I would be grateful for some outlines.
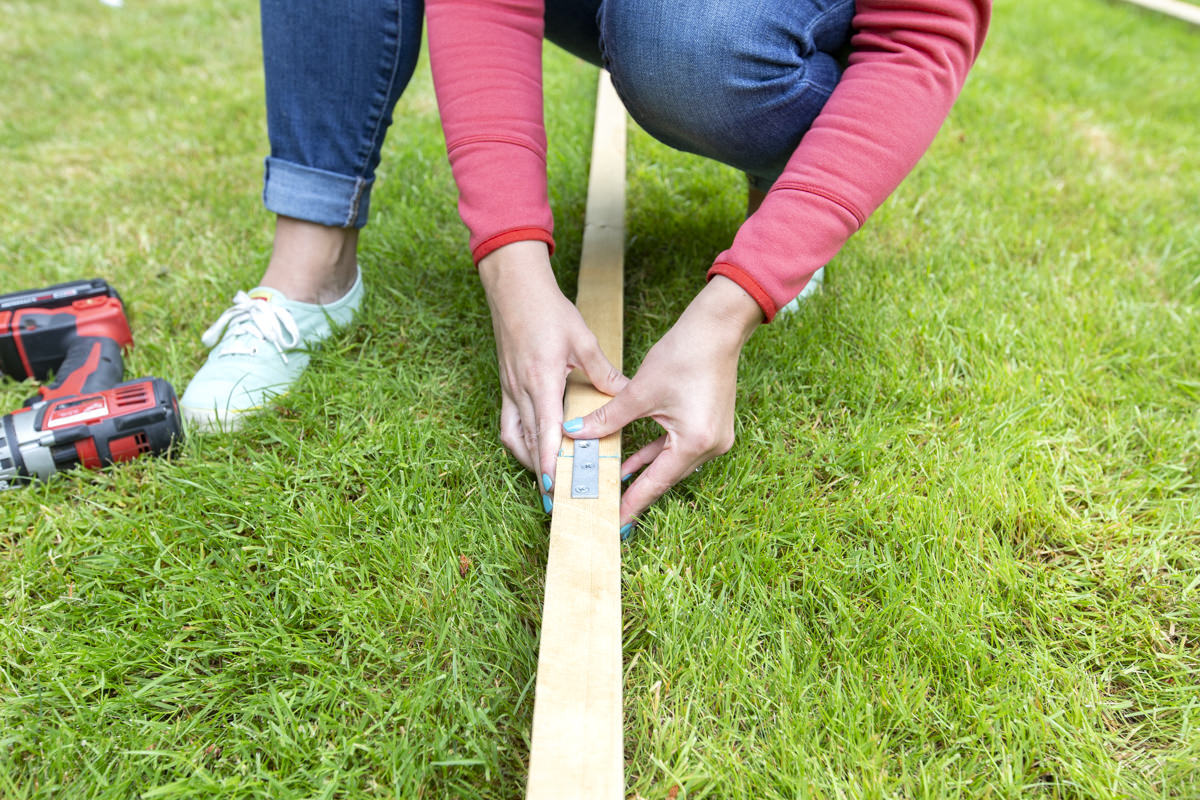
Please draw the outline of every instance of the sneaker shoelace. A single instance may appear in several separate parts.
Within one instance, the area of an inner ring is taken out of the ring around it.
[[[211,349],[222,341],[220,355],[255,355],[261,342],[270,343],[286,364],[288,360],[285,350],[295,348],[300,342],[300,334],[297,324],[289,311],[275,303],[253,298],[243,291],[238,291],[233,300],[233,304],[202,334],[202,342]]]

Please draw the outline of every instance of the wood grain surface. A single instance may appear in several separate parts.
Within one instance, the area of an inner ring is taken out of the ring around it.
[[[620,433],[600,440],[599,498],[574,500],[570,495],[574,448],[571,440],[565,438],[557,466],[536,689],[527,797],[531,800],[589,799],[622,800],[624,792],[623,758],[619,508]],[[620,368],[623,344],[623,266],[625,186],[625,113],[606,73],[600,75],[577,305],[610,361]],[[609,400],[577,372],[569,377],[565,397],[565,419],[583,416]]]

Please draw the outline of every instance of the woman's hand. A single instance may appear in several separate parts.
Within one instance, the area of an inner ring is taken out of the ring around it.
[[[635,376],[610,402],[578,421],[569,421],[564,429],[573,439],[596,438],[610,434],[637,418],[651,417],[664,429],[665,434],[632,455],[621,466],[623,477],[645,468],[623,495],[620,511],[622,530],[673,485],[711,459],[728,451],[733,445],[737,366],[742,347],[764,318],[758,304],[733,281],[718,275],[699,293],[672,328],[651,348]]]
[[[614,396],[630,382],[607,359],[575,306],[562,294],[551,269],[546,244],[534,241],[521,241],[501,247],[479,261],[479,272],[487,295],[496,342],[502,397],[500,424],[501,441],[522,464],[537,474],[547,512],[558,452],[560,447],[565,381],[571,370],[578,367],[601,392]]]

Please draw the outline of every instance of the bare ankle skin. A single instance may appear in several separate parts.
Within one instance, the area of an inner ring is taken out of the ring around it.
[[[328,227],[292,218],[277,216],[273,249],[267,269],[260,284],[280,291],[290,300],[311,303],[329,303],[341,298],[352,288],[357,275],[357,262],[356,257],[358,229]]]

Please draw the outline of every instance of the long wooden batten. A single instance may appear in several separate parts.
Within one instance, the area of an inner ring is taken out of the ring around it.
[[[556,473],[527,790],[527,800],[621,800],[624,795],[623,758],[619,508],[620,433],[599,440],[598,498],[582,499],[571,497],[575,444],[564,438]],[[601,72],[598,90],[577,306],[610,362],[621,367],[623,342],[623,277],[626,116],[607,73]],[[565,400],[565,419],[584,416],[610,399],[593,388],[583,375],[576,373],[568,378]]]
[[[1173,17],[1177,19],[1200,26],[1200,7],[1180,0],[1126,0],[1126,2]]]

